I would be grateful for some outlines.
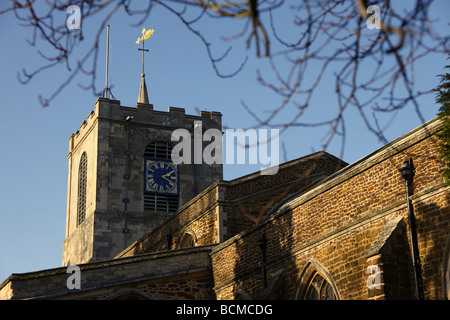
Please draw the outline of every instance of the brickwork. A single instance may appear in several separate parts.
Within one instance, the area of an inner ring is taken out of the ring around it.
[[[389,299],[408,299],[414,295],[414,285],[411,281],[412,277],[411,273],[412,261],[407,238],[405,221],[401,215],[398,215],[386,224],[378,235],[376,240],[372,244],[365,256],[367,260],[369,274],[373,274],[373,278],[367,280],[370,287],[368,291],[368,299],[374,300]],[[379,279],[375,280],[378,275]]]
[[[222,242],[255,224],[255,220],[261,211],[265,214],[278,202],[291,194],[302,191],[313,182],[322,179],[347,164],[326,153],[318,153],[281,165],[277,175],[261,175],[257,173],[230,181],[218,181],[201,193],[160,225],[117,256],[122,257],[145,253],[155,252],[167,250],[168,246],[167,239],[168,234],[172,237],[172,248],[179,247],[181,238],[188,231],[194,235],[196,246],[215,244]]]
[[[448,188],[443,183],[441,172],[444,164],[439,155],[437,139],[429,134],[436,124],[436,120],[425,129],[417,130],[336,174],[316,188],[294,199],[286,204],[267,220],[219,245],[212,252],[216,295],[218,299],[235,299],[235,292],[242,291],[254,298],[259,298],[263,295],[260,252],[256,242],[263,233],[267,238],[267,278],[283,269],[285,274],[283,299],[302,298],[298,295],[301,272],[311,259],[318,262],[330,275],[337,289],[336,296],[342,299],[368,299],[366,253],[385,225],[397,217],[407,221],[404,182],[398,171],[404,160],[413,157],[416,168],[413,202],[416,213],[419,248],[423,266],[424,291],[426,299],[438,299],[442,294],[442,276],[437,270],[441,266],[448,234],[450,217]],[[413,283],[411,272],[401,269],[408,275],[406,281]],[[403,247],[410,241],[402,238]],[[413,293],[402,293],[412,298]],[[409,238],[409,229],[403,235]],[[406,264],[401,260],[397,265]]]
[[[437,191],[433,194],[424,194],[415,198],[414,209],[416,213],[418,240],[418,244],[422,265],[422,274],[425,297],[429,299],[439,299],[445,296],[442,283],[443,279],[444,261],[443,257],[449,253],[445,251],[447,241],[450,234],[450,192],[448,189],[444,194]]]
[[[216,226],[216,222],[218,218],[217,199],[218,201],[218,191],[220,187],[220,183],[216,182],[184,206],[155,229],[151,231],[117,256],[118,257],[128,257],[140,254],[153,252],[166,251],[168,247],[167,235],[172,236],[172,249],[179,247],[179,243],[182,237],[187,230],[192,230],[196,236],[196,246],[208,245],[218,243],[218,231]]]
[[[356,162],[347,166],[341,161],[325,153],[318,153],[283,164],[275,176],[262,176],[254,174],[230,181],[216,181],[182,206],[176,213],[168,217],[111,260],[81,265],[84,278],[81,291],[67,291],[65,287],[65,267],[20,275],[13,275],[0,285],[0,299],[42,298],[63,299],[301,299],[314,295],[312,281],[320,280],[326,290],[318,292],[316,297],[355,300],[414,299],[416,292],[411,255],[411,234],[406,196],[405,183],[398,170],[406,159],[413,158],[415,170],[413,193],[410,197],[415,218],[424,299],[448,299],[450,282],[450,187],[445,184],[441,174],[445,164],[439,153],[439,144],[434,134],[441,124],[435,119]],[[87,216],[83,226],[68,234],[66,241],[76,238],[76,245],[71,246],[72,254],[84,257],[90,255],[89,242],[121,243],[122,239],[102,239],[101,231],[114,228],[114,214],[109,210],[105,220],[93,219],[101,209],[99,205],[104,202],[98,201],[94,213]],[[143,229],[139,219],[130,214],[130,224]],[[265,254],[264,268],[266,282],[263,277],[262,249]],[[265,247],[260,244],[263,235],[267,241]]]
[[[279,169],[276,175],[265,175],[253,174],[230,181],[226,188],[224,210],[227,214],[227,234],[225,240],[247,229],[266,215],[280,202],[285,199],[290,195],[304,191],[309,187],[347,165],[346,163],[324,152],[319,152],[280,165]]]

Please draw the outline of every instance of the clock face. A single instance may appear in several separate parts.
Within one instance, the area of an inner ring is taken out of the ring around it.
[[[145,192],[157,193],[170,194],[178,194],[178,166],[172,162],[166,161],[146,159],[145,162]]]

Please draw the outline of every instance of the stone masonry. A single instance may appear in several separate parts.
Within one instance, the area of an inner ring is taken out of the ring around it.
[[[303,299],[306,295],[314,274],[320,274],[331,286],[335,299],[415,299],[415,287],[410,254],[410,243],[405,196],[405,183],[398,170],[406,159],[413,158],[416,171],[412,200],[416,218],[418,243],[425,299],[439,299],[445,296],[443,274],[450,230],[450,205],[449,187],[444,183],[441,173],[445,165],[438,152],[438,140],[433,134],[439,127],[439,121],[434,120],[331,176],[314,188],[285,203],[267,219],[215,247],[211,255],[217,299],[236,299],[242,297],[284,299]],[[267,238],[265,267],[267,283],[265,288],[261,268],[261,251],[257,243],[263,234]],[[368,287],[370,266],[378,266],[379,276],[377,286]]]
[[[112,258],[137,239],[159,224],[170,215],[166,213],[145,212],[143,208],[144,176],[144,150],[153,140],[171,143],[171,134],[175,129],[183,128],[193,132],[194,121],[202,121],[203,130],[211,128],[221,128],[221,113],[202,111],[199,116],[186,115],[184,109],[171,107],[167,112],[153,110],[153,105],[138,103],[136,108],[120,106],[120,101],[99,98],[96,103],[95,110],[90,113],[77,132],[69,138],[69,166],[66,235],[64,243],[63,266],[104,259]],[[222,164],[206,165],[180,164],[180,192],[179,207],[187,202],[218,179],[222,178]],[[82,224],[77,226],[78,169],[81,156],[86,151],[88,161],[86,218]],[[127,216],[124,213],[124,198],[129,199]],[[130,175],[128,181],[123,178],[126,174]],[[126,121],[126,117],[132,117],[132,121]],[[124,232],[125,224],[129,232]],[[127,151],[128,155],[128,173],[127,170]],[[129,129],[127,138],[127,125]]]
[[[321,299],[368,300],[416,299],[416,273],[424,300],[450,299],[450,188],[441,176],[445,164],[439,152],[439,141],[434,134],[440,129],[441,121],[434,119],[350,165],[324,152],[315,153],[280,165],[277,176],[263,176],[257,173],[229,181],[217,180],[185,201],[177,211],[144,232],[113,258],[79,264],[82,276],[81,290],[69,290],[66,285],[67,275],[65,267],[23,274],[13,274],[0,285],[0,299],[215,299],[222,300],[245,299]],[[84,221],[84,228],[70,232],[66,242],[77,236],[79,250],[71,252],[89,260],[97,249],[89,244],[97,233],[115,225],[109,210],[99,221],[111,223],[96,230],[96,213],[108,208],[106,196],[114,188],[109,186],[108,192],[87,197],[93,202],[91,212]],[[411,200],[416,229],[411,229],[406,198],[405,182],[399,171],[404,161],[412,158],[415,170]],[[414,272],[411,255],[411,241],[417,237],[419,274]],[[129,111],[117,104],[111,110]],[[113,238],[104,242],[121,241]]]
[[[320,152],[280,165],[277,175],[261,175],[259,172],[230,181],[217,181],[181,208],[159,226],[152,230],[121,253],[116,257],[124,257],[151,252],[155,252],[168,250],[167,236],[171,237],[172,249],[180,248],[183,236],[187,233],[193,237],[195,246],[218,244],[245,230],[254,224],[256,220],[267,214],[280,201],[288,196],[305,190],[324,178],[346,165],[344,162],[324,152]]]
[[[63,267],[24,274],[13,274],[7,279],[7,283],[0,291],[0,300],[11,299],[61,299],[92,300],[123,299],[184,299],[199,300],[212,299],[214,295],[212,290],[211,263],[209,256],[212,247],[202,247],[179,250],[174,254],[167,253],[143,255],[136,257],[89,263],[80,265],[80,290],[68,290],[67,282],[72,273],[67,273],[67,268]]]

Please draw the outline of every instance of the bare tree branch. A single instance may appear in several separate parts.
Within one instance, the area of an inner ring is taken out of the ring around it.
[[[73,61],[74,48],[84,40],[82,29],[72,33],[54,17],[66,11],[69,3],[58,0],[46,0],[46,7],[38,7],[35,0],[12,0],[9,7],[0,11],[0,15],[14,14],[18,23],[31,29],[29,43],[44,62],[33,71],[22,70],[18,76],[20,83],[29,84],[39,74],[64,63],[69,74],[66,80],[57,87],[49,97],[38,96],[42,106],[48,106],[54,98],[81,73],[91,78],[89,84],[82,86],[99,96],[95,86],[100,34],[113,14],[121,11],[138,19],[135,26],[145,23],[156,6],[166,10],[178,18],[188,30],[198,38],[207,52],[212,67],[219,77],[230,78],[241,72],[252,55],[244,53],[237,67],[233,70],[222,70],[221,65],[229,58],[233,43],[245,44],[248,50],[254,44],[255,55],[261,68],[256,73],[257,83],[280,100],[278,105],[272,106],[268,113],[264,113],[245,101],[247,97],[242,97],[242,105],[254,122],[251,127],[276,127],[283,133],[290,128],[306,128],[321,127],[326,128],[321,147],[325,151],[335,139],[341,139],[341,158],[344,151],[346,132],[345,114],[349,112],[359,115],[361,122],[382,142],[386,143],[385,130],[400,110],[412,105],[418,118],[424,120],[418,101],[419,97],[431,93],[433,85],[428,88],[417,88],[415,66],[424,58],[436,53],[445,55],[449,54],[449,34],[441,34],[434,28],[435,22],[428,17],[434,0],[416,0],[405,5],[401,0],[392,1],[344,0],[304,0],[294,1],[272,0],[150,0],[144,9],[134,10],[136,0],[73,0],[70,4],[80,6],[84,23],[96,16],[103,16],[93,43],[77,61]],[[215,24],[218,18],[238,26],[237,21],[244,21],[241,31],[232,36],[219,35],[217,39],[209,39],[198,25],[199,21]],[[328,96],[334,95],[336,103],[328,108],[320,119],[306,120],[305,115],[309,109],[322,107],[315,101],[324,93]],[[226,40],[230,45],[217,56],[213,54],[214,40]],[[369,29],[367,22],[377,18],[371,9],[376,8],[380,10],[379,29]],[[389,114],[392,118],[383,126],[380,122],[380,116]],[[289,120],[279,120],[284,114],[289,114]]]

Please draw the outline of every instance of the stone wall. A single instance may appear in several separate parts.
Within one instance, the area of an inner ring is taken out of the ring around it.
[[[201,121],[203,131],[212,128],[221,128],[221,114],[213,111],[209,112],[203,111],[197,116],[185,114],[185,109],[170,107],[167,112],[154,110],[153,105],[137,104],[136,108],[121,106],[119,101],[99,98],[96,103],[95,110],[90,113],[77,132],[72,135],[69,141],[69,173],[66,233],[63,255],[63,265],[76,264],[105,259],[113,258],[135,241],[159,225],[173,213],[171,212],[147,212],[144,208],[144,153],[147,146],[154,141],[160,141],[172,144],[171,137],[173,131],[177,129],[186,129],[193,134],[195,121]],[[222,164],[208,165],[180,164],[180,183],[179,206],[182,206],[215,181],[222,178]],[[79,162],[83,152],[88,153],[88,176],[86,221],[77,226],[78,170]],[[128,201],[126,213],[124,201]],[[131,121],[126,121],[126,117],[132,117]],[[129,179],[124,178],[128,175]]]
[[[330,282],[335,297],[341,299],[396,298],[414,298],[414,282],[409,260],[409,234],[404,181],[398,170],[406,159],[413,158],[416,169],[413,202],[416,218],[419,250],[422,264],[424,294],[427,299],[439,299],[442,295],[442,266],[450,223],[449,189],[444,183],[441,174],[444,164],[438,152],[438,141],[432,134],[440,123],[434,120],[326,179],[323,183],[280,207],[277,212],[253,227],[217,246],[211,253],[217,299],[232,299],[239,298],[238,292],[254,298],[302,299],[307,290],[314,270]],[[385,226],[400,218],[406,226],[404,232],[393,232],[379,256],[380,270],[386,272],[386,277],[380,277],[381,291],[375,294],[369,293],[367,268],[377,259],[366,256]],[[261,252],[257,242],[263,234],[267,237],[266,258],[266,288],[264,288],[261,267]],[[399,294],[388,290],[392,283],[404,286]],[[394,255],[404,255],[389,265],[386,254]],[[394,272],[401,274],[397,279],[391,279]]]
[[[0,285],[0,299],[262,299],[303,299],[311,294],[311,282],[318,280],[326,290],[316,293],[319,298],[332,297],[336,299],[414,299],[416,290],[411,258],[411,238],[405,194],[405,183],[398,170],[406,159],[413,158],[416,171],[411,199],[416,222],[422,287],[425,299],[448,298],[450,241],[450,187],[445,184],[441,174],[445,164],[439,153],[439,143],[434,134],[441,123],[435,119],[356,162],[332,174],[343,163],[328,155],[321,153],[318,161],[313,161],[314,155],[280,166],[279,176],[265,177],[250,175],[231,181],[217,181],[204,190],[161,224],[134,243],[114,259],[79,265],[82,279],[80,290],[68,290],[66,268],[59,268],[24,274],[13,274]],[[74,255],[86,250],[91,236],[88,232],[77,235],[78,229],[65,238],[77,237],[79,247],[72,246]],[[250,220],[263,211],[262,219],[257,224],[241,223],[242,208],[252,213]],[[293,163],[303,167],[303,180],[289,172],[294,168]],[[93,229],[95,221],[91,215],[85,219],[86,228]],[[275,197],[267,211],[261,208]],[[264,235],[266,244],[262,252],[261,241]],[[195,246],[191,248],[180,248],[187,244]],[[97,239],[98,243],[111,240]],[[189,236],[192,242],[182,240]]]
[[[217,181],[181,208],[155,229],[149,232],[144,236],[118,255],[117,258],[128,257],[145,253],[164,251],[168,250],[168,241],[167,236],[171,236],[171,249],[179,248],[181,239],[187,230],[193,234],[195,239],[194,246],[200,246],[219,243],[219,232],[217,223],[219,219],[219,209],[218,205],[219,191],[223,187],[221,183]]]
[[[88,116],[86,121],[81,124],[80,128],[76,133],[72,134],[69,140],[69,152],[67,156],[69,161],[68,176],[67,199],[66,225],[65,240],[63,246],[63,265],[67,265],[80,259],[87,261],[92,258],[93,250],[92,246],[93,238],[94,213],[96,209],[96,189],[97,191],[96,179],[92,179],[97,175],[97,159],[98,146],[96,142],[98,139],[98,119],[95,113],[91,112]],[[87,157],[87,171],[86,200],[86,206],[85,221],[78,226],[78,212],[77,208],[78,202],[78,188],[80,160],[84,152]]]
[[[176,250],[169,253],[144,255],[136,257],[112,260],[78,265],[80,269],[80,289],[68,289],[67,282],[72,273],[67,273],[67,268],[58,268],[23,274],[13,274],[0,285],[0,300],[9,299],[75,299],[79,300],[88,299],[98,300],[103,299],[185,299],[198,300],[215,298],[212,290],[213,282],[211,271],[211,261],[209,256],[212,246]]]
[[[326,153],[321,152],[281,165],[276,175],[261,175],[257,173],[230,181],[218,181],[202,192],[156,228],[152,230],[116,257],[122,257],[145,253],[155,252],[168,250],[168,240],[167,236],[171,236],[171,249],[182,247],[182,238],[187,233],[193,237],[193,245],[206,245],[220,243],[255,224],[255,220],[265,215],[275,204],[289,195],[296,192],[304,192],[306,187],[338,170],[346,164],[340,160]]]
[[[323,179],[347,165],[345,162],[325,152],[319,152],[281,164],[276,175],[261,175],[258,173],[252,174],[229,181],[226,188],[223,205],[224,210],[227,214],[226,222],[227,232],[225,240],[243,231],[252,226],[272,211],[278,205],[294,194],[302,193]]]

